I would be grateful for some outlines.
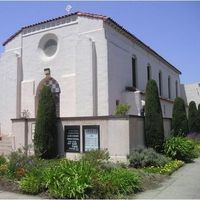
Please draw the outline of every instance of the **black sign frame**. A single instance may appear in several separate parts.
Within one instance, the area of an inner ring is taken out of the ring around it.
[[[98,131],[98,151],[100,148],[100,126],[98,125],[84,125],[86,126],[82,126],[83,133],[82,131],[83,137],[83,152],[87,152],[85,149],[85,129],[97,129]]]
[[[64,148],[65,152],[70,153],[80,153],[80,138],[81,140],[80,135],[80,126],[64,126]],[[78,136],[79,140],[77,142],[78,146],[78,150],[75,150],[69,149],[67,142],[68,132],[70,130],[77,130],[78,132]]]

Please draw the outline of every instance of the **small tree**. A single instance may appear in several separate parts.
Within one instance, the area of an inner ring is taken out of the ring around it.
[[[197,118],[198,113],[197,113],[198,111],[197,110],[196,103],[193,101],[192,100],[189,104],[188,115],[188,124],[189,132],[196,132],[198,131]]]
[[[163,147],[164,139],[164,131],[162,113],[161,106],[159,97],[158,92],[158,88],[155,80],[151,80],[149,81],[148,81],[146,89],[145,104],[145,139],[146,145],[147,147],[151,147],[158,151],[161,151]]]
[[[49,158],[53,158],[57,156],[57,128],[56,121],[57,123],[56,114],[56,109],[54,99],[50,89],[48,86],[44,86],[42,90],[41,90],[39,102],[37,115],[36,120],[36,125],[35,129],[34,142],[35,154],[41,157],[42,158],[48,159]]]
[[[186,113],[185,104],[183,99],[179,97],[177,97],[174,102],[173,108],[172,119],[172,125],[173,135],[178,136],[182,135],[186,135],[188,132],[188,122]]]
[[[115,115],[119,116],[123,116],[127,114],[130,108],[130,105],[126,104],[120,104],[116,107],[115,114]]]

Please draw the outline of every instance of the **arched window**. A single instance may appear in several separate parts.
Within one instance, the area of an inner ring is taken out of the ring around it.
[[[176,97],[178,97],[178,81],[176,79],[175,86]]]
[[[162,96],[162,73],[163,72],[159,71],[159,95]]]
[[[171,78],[172,77],[168,76],[168,97],[170,100],[171,96]]]
[[[132,58],[132,86],[135,87],[137,86],[137,75],[136,62],[136,58],[134,55]]]
[[[147,67],[147,80],[148,82],[151,78],[151,66],[149,64]]]
[[[60,88],[58,83],[55,79],[50,76],[48,76],[42,80],[41,81],[38,86],[36,93],[35,102],[35,117],[37,114],[39,100],[39,96],[42,89],[44,85],[49,86],[51,89],[51,91],[53,95],[56,107],[56,114],[58,118],[60,115]]]

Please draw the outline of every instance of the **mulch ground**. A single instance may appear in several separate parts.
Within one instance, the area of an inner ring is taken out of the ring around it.
[[[19,190],[18,183],[17,181],[10,180],[4,177],[0,177],[0,190],[1,190],[9,192],[13,192],[15,193],[24,194]],[[50,199],[52,198],[47,192],[43,192],[37,195],[40,196],[42,198],[46,199]]]
[[[20,193],[20,191],[19,191],[17,182],[12,180],[8,180],[8,179],[4,177],[0,177],[0,189],[5,191],[14,192]]]
[[[142,191],[144,191],[154,189],[162,185],[160,183],[170,178],[169,177],[168,175],[155,174],[151,173],[153,174],[146,174],[143,176],[142,183]]]

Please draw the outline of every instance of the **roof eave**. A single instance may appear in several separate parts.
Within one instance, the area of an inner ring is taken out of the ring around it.
[[[163,61],[174,70],[179,74],[181,75],[182,74],[181,71],[180,71],[170,63],[164,58],[161,56],[150,47],[148,46],[134,35],[127,30],[112,19],[110,18],[106,18],[108,19],[104,21],[110,23],[111,23],[115,25],[122,30],[128,35],[131,37],[143,47],[147,50],[154,54],[156,57]]]
[[[71,16],[76,15],[80,12],[76,12],[66,15],[58,17],[48,20],[43,21],[38,23],[34,23],[34,24],[22,27],[22,28],[12,35],[4,42],[3,43],[2,45],[4,46],[13,39],[25,29],[28,28],[43,24],[49,22],[65,18]]]

